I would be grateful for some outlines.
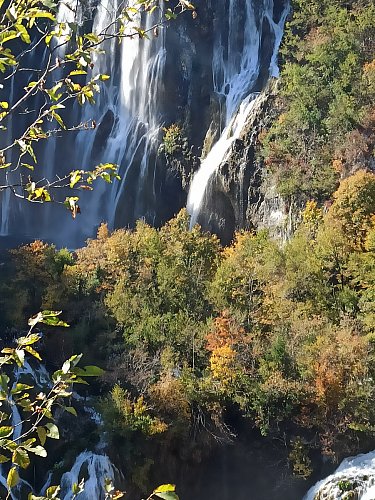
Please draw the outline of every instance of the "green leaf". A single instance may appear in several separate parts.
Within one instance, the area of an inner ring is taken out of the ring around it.
[[[15,360],[18,366],[21,367],[23,366],[25,358],[25,353],[23,349],[15,349],[14,356],[15,356]]]
[[[168,8],[165,13],[165,18],[168,20],[172,20],[173,18],[173,20],[177,18],[177,14],[173,12],[170,8]]]
[[[42,361],[42,359],[39,353],[30,346],[27,346],[23,349],[27,352],[33,356],[40,361]]]
[[[10,458],[5,456],[1,454],[0,455],[0,464],[8,462],[10,459]]]
[[[80,171],[74,171],[71,173],[70,182],[70,188],[72,189],[82,178],[82,172]]]
[[[34,15],[35,18],[45,18],[49,19],[53,21],[55,21],[55,16],[51,13],[44,11],[37,11]]]
[[[2,389],[6,392],[8,391],[8,384],[10,380],[8,376],[6,374],[2,373],[1,375],[0,373],[0,385]]]
[[[50,111],[52,111],[58,109],[65,109],[65,105],[64,105],[60,103],[53,105],[50,107]]]
[[[179,498],[176,493],[167,491],[169,492],[159,492],[153,494],[156,496],[164,500],[179,500]]]
[[[40,340],[41,338],[40,334],[34,333],[25,337],[21,337],[18,339],[17,340],[18,345],[23,346],[25,346],[33,344]]]
[[[4,422],[2,421],[9,419],[10,415],[5,412],[0,411],[0,422]]]
[[[76,495],[84,491],[84,479],[82,479],[79,484],[75,483],[73,484],[72,489],[73,493]]]
[[[47,455],[46,449],[39,445],[33,448],[28,448],[30,452],[34,453],[34,454],[42,457],[46,457]]]
[[[51,115],[61,127],[61,128],[66,129],[66,127],[60,115],[58,114],[54,111],[52,111]]]
[[[94,43],[98,43],[99,41],[99,40],[98,36],[92,33],[91,33],[84,35],[85,38],[90,41]]]
[[[10,439],[0,439],[0,448],[1,448],[13,451],[17,448],[17,444],[13,441]]]
[[[164,484],[162,485],[161,485],[154,490],[153,493],[168,492],[174,492],[176,487],[175,485],[171,484]]]
[[[12,462],[24,469],[26,469],[30,464],[30,459],[28,454],[27,451],[21,448],[18,448],[13,452],[12,457]]]
[[[175,485],[171,484],[163,484],[157,488],[153,491],[153,495],[154,495],[164,500],[179,500],[179,498],[175,492]]]
[[[34,171],[34,166],[27,163],[21,163],[22,166],[29,169],[30,170]]]
[[[31,42],[30,36],[28,32],[25,27],[21,24],[16,23],[15,26],[22,40],[23,41],[28,44],[32,43]]]
[[[40,322],[51,326],[59,326],[68,327],[69,325],[65,322],[59,319],[58,316],[63,312],[61,311],[53,311],[45,310],[40,313],[42,316],[42,320],[41,318]]]
[[[60,92],[57,91],[62,87],[63,83],[64,82],[58,82],[55,86],[50,89],[46,89],[46,92],[53,101],[57,101],[61,98],[63,94]]]
[[[87,73],[87,71],[83,70],[74,70],[70,72],[68,76],[82,75],[86,75]]]
[[[57,426],[53,423],[48,423],[45,425],[46,431],[47,438],[48,437],[52,439],[59,439],[59,430]]]
[[[53,499],[57,498],[57,496],[60,491],[60,486],[50,486],[46,491],[46,497],[49,499]]]
[[[47,8],[51,10],[56,10],[57,4],[51,0],[41,0],[41,3]]]
[[[69,362],[71,363],[72,368],[76,367],[76,366],[80,361],[83,355],[82,353],[80,354],[74,355],[69,358]]]
[[[16,467],[12,467],[9,472],[7,478],[7,484],[9,489],[10,489],[16,486],[20,480],[17,469]]]
[[[14,394],[18,394],[26,390],[31,389],[34,387],[26,384],[18,383],[17,383],[15,387],[11,390],[11,394],[16,395]]]
[[[1,427],[0,428],[0,439],[8,437],[13,433],[13,427],[11,426],[3,426]]]
[[[77,413],[74,407],[65,407],[65,410],[69,413],[75,416],[76,417],[77,417]]]
[[[95,377],[103,375],[105,372],[104,370],[96,366],[92,365],[88,366],[83,367],[85,368],[78,368],[73,372],[77,375],[83,377]]]

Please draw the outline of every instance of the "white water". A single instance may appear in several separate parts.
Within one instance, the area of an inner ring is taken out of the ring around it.
[[[218,140],[202,163],[191,184],[188,197],[187,209],[191,216],[191,224],[194,225],[204,204],[205,195],[211,178],[228,156],[234,141],[238,139],[255,104],[257,95],[251,92],[258,78],[260,70],[260,47],[263,19],[267,19],[274,38],[273,52],[271,58],[269,69],[269,76],[278,77],[277,57],[286,18],[289,11],[289,4],[286,5],[278,23],[273,20],[273,0],[263,0],[263,6],[260,19],[256,15],[253,2],[248,0],[246,4],[246,18],[243,25],[243,32],[244,46],[242,52],[238,54],[238,47],[234,45],[234,41],[243,22],[238,5],[238,0],[230,0],[228,22],[228,53],[224,55],[223,48],[222,32],[218,32],[212,65],[212,71],[215,91],[224,101],[225,115],[223,132]]]
[[[160,223],[167,214],[178,208],[179,201],[164,199],[173,183],[167,184],[170,180],[160,159],[156,167],[156,154],[159,144],[161,127],[170,124],[181,116],[189,128],[189,104],[191,98],[204,98],[196,91],[195,82],[208,87],[204,92],[209,100],[216,95],[221,115],[217,124],[221,137],[201,166],[192,183],[187,206],[195,221],[201,210],[210,180],[229,153],[234,142],[238,138],[255,104],[251,102],[267,76],[278,76],[277,56],[288,6],[284,10],[280,18],[275,21],[274,0],[216,0],[207,3],[212,10],[212,37],[206,59],[200,54],[201,42],[199,32],[187,22],[176,21],[177,28],[166,41],[166,27],[159,28],[159,36],[144,40],[136,36],[124,39],[119,46],[115,40],[105,41],[104,54],[94,55],[94,69],[88,69],[88,78],[98,73],[111,74],[111,79],[103,84],[94,106],[86,105],[82,108],[76,103],[70,113],[61,112],[68,127],[80,123],[96,123],[96,129],[82,130],[69,142],[62,138],[51,138],[37,156],[45,175],[52,178],[77,168],[90,169],[102,161],[119,164],[121,180],[109,186],[99,180],[92,193],[81,193],[82,214],[74,221],[52,204],[41,213],[38,207],[25,207],[6,192],[0,194],[1,214],[1,234],[18,234],[53,240],[59,244],[75,247],[91,236],[101,221],[108,221],[111,226],[128,225],[143,216],[149,223]],[[103,33],[112,22],[123,4],[122,0],[105,0],[81,2],[68,0],[61,2],[58,19],[67,23],[93,15],[93,33]],[[152,16],[134,17],[128,29],[128,34],[133,32],[132,26],[140,24],[149,31],[162,13],[155,11]],[[176,74],[176,96],[179,108],[175,110],[167,91],[173,84]],[[212,78],[203,81],[202,76],[206,77],[205,65],[210,63]],[[176,60],[177,65],[172,72],[174,51],[180,51]],[[137,0],[125,0],[125,4],[132,6]],[[60,40],[69,33],[67,26]],[[63,58],[63,46],[59,56]],[[205,115],[209,109],[201,109]]]
[[[84,225],[80,224],[59,213],[65,219],[56,227],[57,210],[53,207],[44,209],[49,215],[36,216],[23,208],[22,202],[14,198],[8,190],[0,194],[0,236],[19,232],[47,239],[51,237],[66,242],[73,242],[75,237],[80,240],[92,235],[93,228],[102,220],[113,222],[123,189],[127,184],[127,174],[137,154],[142,152],[134,165],[138,172],[136,189],[141,190],[143,180],[150,171],[153,176],[155,165],[150,153],[156,151],[158,134],[162,123],[159,110],[160,104],[159,97],[166,57],[165,27],[159,27],[158,36],[153,36],[152,28],[163,14],[159,9],[151,15],[134,15],[126,29],[126,34],[135,36],[124,38],[120,46],[116,39],[108,40],[103,44],[104,53],[93,56],[94,68],[88,70],[88,79],[99,73],[111,75],[111,80],[100,85],[101,93],[96,96],[96,105],[85,105],[82,109],[77,103],[65,121],[67,126],[95,121],[98,126],[97,130],[81,130],[73,143],[69,143],[68,150],[61,151],[62,139],[53,137],[45,145],[38,159],[44,175],[51,178],[79,167],[90,169],[102,161],[121,165],[120,173],[122,180],[110,186],[98,181],[92,194],[82,193],[85,202]],[[110,33],[117,28],[113,22],[126,4],[130,7],[139,5],[138,0],[102,0],[84,3],[74,0],[67,0],[59,4],[58,21],[67,23],[62,35],[54,42],[61,46],[58,52],[60,59],[64,58],[66,37],[71,32],[68,23],[74,22],[82,23],[84,17],[93,15],[93,34]],[[112,129],[99,138],[100,154],[94,154],[101,124],[109,112],[114,114]],[[133,28],[140,25],[151,33],[149,39],[141,39]],[[15,133],[15,120],[10,126],[4,145],[8,144]],[[142,200],[136,199],[135,210]]]
[[[59,497],[63,500],[69,500],[73,497],[72,488],[74,483],[79,483],[83,477],[85,481],[84,492],[78,495],[79,500],[99,500],[104,499],[105,495],[104,484],[107,478],[114,482],[114,468],[107,455],[102,453],[106,446],[105,442],[103,437],[97,446],[98,454],[90,451],[85,451],[78,455],[72,468],[69,472],[64,473],[61,479],[61,491]],[[19,382],[25,383],[33,379],[36,386],[41,389],[51,387],[51,379],[49,374],[44,365],[40,364],[35,370],[28,361],[25,361],[23,366],[16,368],[13,387]],[[21,436],[23,425],[21,416],[17,406],[14,404],[13,400],[9,395],[8,399],[11,410],[11,424],[14,428],[12,438],[15,442]],[[32,486],[26,481],[21,479],[19,485],[13,489],[10,495],[11,500],[18,500],[25,497],[26,493],[33,490]],[[88,406],[84,406],[85,411],[98,426],[102,426],[102,420],[100,415],[92,408]],[[7,483],[6,479],[9,467],[0,465],[0,484],[7,490]],[[43,495],[53,480],[53,475],[50,471],[44,484],[39,495]],[[74,393],[74,398],[78,400],[85,399]]]
[[[112,128],[100,154],[104,161],[120,165],[121,182],[116,182],[110,187],[102,183],[97,185],[87,201],[85,213],[90,214],[89,231],[99,220],[106,220],[113,225],[117,207],[127,181],[128,168],[133,164],[136,153],[142,150],[141,164],[137,165],[140,186],[150,165],[149,161],[152,149],[156,146],[156,140],[161,126],[159,116],[157,97],[162,80],[166,56],[165,39],[165,31],[162,27],[157,38],[150,35],[150,39],[146,40],[136,35],[123,39],[120,48],[120,56],[118,56],[118,43],[115,39],[105,43],[105,53],[95,58],[94,73],[110,74],[111,78],[96,98],[95,108],[86,105],[82,117],[82,122],[88,122],[93,119],[99,124],[105,120],[109,112],[113,113],[114,121]],[[92,157],[96,134],[83,131],[78,134],[75,146],[80,162],[89,168],[98,162],[98,158]],[[94,20],[93,32],[100,33],[112,22],[121,3],[116,0],[104,0],[99,4]],[[151,15],[147,15],[143,21],[139,15],[134,16],[126,29],[126,34],[130,35],[135,33],[134,26],[142,25],[149,32],[161,13]],[[128,6],[137,5],[139,0],[128,0]],[[121,70],[119,80],[116,76],[120,66]],[[82,231],[81,227],[74,230]]]
[[[359,500],[375,500],[375,450],[366,454],[362,454],[354,457],[350,457],[344,460],[333,474],[315,484],[307,493],[303,500],[339,500],[345,498],[345,493],[340,486],[340,480],[342,485],[346,482],[351,484],[356,494],[355,498]]]
[[[100,500],[104,499],[105,493],[104,486],[104,482],[106,478],[114,482],[114,469],[109,459],[106,455],[101,455],[93,453],[89,451],[83,451],[77,458],[70,472],[64,473],[61,479],[61,489],[60,496],[62,500],[69,500],[73,498],[72,489],[74,484],[79,482],[84,477],[85,481],[84,491],[76,497],[82,500]]]
[[[13,389],[18,382],[26,383],[25,376],[33,379],[38,387],[41,388],[49,386],[51,381],[48,373],[44,365],[39,365],[37,369],[34,370],[26,360],[22,367],[18,367],[14,372],[14,376]],[[11,425],[14,429],[12,437],[12,441],[17,441],[22,434],[23,424],[21,416],[17,406],[14,402],[12,397],[9,394],[8,401],[11,411]],[[31,485],[26,481],[21,479],[16,488],[12,490],[10,497],[12,500],[16,500],[22,498],[22,493],[26,487],[27,492],[32,490]],[[9,467],[0,464],[0,484],[4,486],[7,490],[7,483],[6,479]]]
[[[227,158],[230,153],[231,147],[234,141],[239,138],[248,117],[256,102],[256,94],[250,94],[240,105],[238,112],[229,123],[224,130],[219,140],[216,142],[206,158],[201,164],[200,168],[195,175],[190,188],[187,207],[191,217],[191,225],[193,226],[196,222],[210,178],[216,171],[222,162]]]

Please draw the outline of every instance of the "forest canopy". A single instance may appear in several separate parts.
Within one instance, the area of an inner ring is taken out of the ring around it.
[[[97,238],[88,241],[86,246],[72,253],[38,241],[11,251],[8,265],[2,268],[0,309],[3,326],[22,325],[32,308],[63,308],[67,319],[74,326],[71,338],[75,348],[83,351],[88,362],[98,364],[109,370],[102,382],[105,394],[100,405],[112,441],[130,450],[129,470],[141,465],[145,435],[152,439],[156,450],[162,441],[187,453],[233,439],[230,413],[246,418],[249,428],[258,428],[264,436],[287,435],[291,463],[297,472],[307,476],[311,471],[309,453],[314,449],[335,457],[357,452],[364,440],[372,439],[375,425],[373,371],[374,364],[375,210],[371,201],[375,187],[375,174],[359,171],[341,183],[328,210],[319,209],[315,202],[310,202],[303,213],[303,222],[292,239],[282,248],[265,233],[238,232],[232,245],[222,249],[216,236],[203,233],[197,225],[190,231],[188,215],[183,211],[159,230],[140,221],[134,231],[119,229],[111,233],[104,224],[99,228]]]

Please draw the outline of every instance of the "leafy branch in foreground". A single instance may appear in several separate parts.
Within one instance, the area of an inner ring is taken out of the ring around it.
[[[25,370],[28,355],[40,362],[42,358],[34,346],[41,340],[41,333],[35,331],[36,325],[41,323],[50,326],[65,327],[69,326],[59,318],[61,312],[49,311],[42,311],[29,320],[29,330],[27,335],[17,339],[15,347],[6,347],[2,349],[0,360],[0,446],[1,452],[0,463],[9,463],[10,467],[7,476],[8,493],[20,483],[19,470],[28,468],[31,462],[30,454],[44,457],[48,456],[45,445],[47,439],[59,439],[59,429],[55,422],[53,410],[58,407],[76,416],[76,412],[73,407],[65,405],[64,400],[72,396],[72,388],[74,384],[81,383],[86,384],[85,377],[101,375],[104,371],[97,367],[89,366],[82,368],[77,367],[82,355],[75,355],[66,360],[61,369],[54,372],[48,385],[40,390],[26,382],[22,376]]]
[[[152,500],[156,498],[159,498],[165,500],[179,500],[179,498],[175,492],[175,485],[169,484],[164,484],[155,489],[153,492],[146,500]]]
[[[45,0],[0,0],[0,73],[0,89],[4,95],[0,97],[0,191],[9,190],[18,198],[40,203],[58,201],[51,193],[62,188],[79,190],[88,188],[84,178],[94,180],[101,178],[110,183],[117,175],[115,166],[109,163],[99,176],[80,170],[62,174],[54,179],[35,179],[33,174],[38,164],[36,145],[41,142],[70,131],[96,129],[96,123],[92,120],[77,124],[68,124],[70,107],[77,101],[80,105],[95,104],[95,95],[100,92],[102,83],[110,79],[110,75],[101,73],[96,62],[111,42],[120,42],[125,38],[157,36],[160,28],[183,11],[190,10],[196,16],[194,6],[185,0],[179,0],[173,8],[166,7],[167,0],[147,0],[121,1],[105,14],[107,22],[98,26],[94,25],[94,32],[85,32],[92,22],[93,12],[105,8],[100,3],[94,7],[83,6],[79,1],[70,5],[61,1]],[[62,202],[75,215],[77,196],[72,207],[71,197]],[[74,172],[80,172],[82,182],[73,182]],[[92,172],[102,171],[104,165],[99,165]],[[17,127],[13,126],[17,118]]]
[[[45,445],[47,439],[59,440],[60,434],[53,413],[57,407],[77,417],[74,407],[65,405],[64,400],[71,397],[74,383],[87,384],[84,378],[103,375],[103,370],[95,366],[78,367],[82,354],[72,356],[62,364],[62,368],[52,374],[50,383],[43,388],[32,386],[21,378],[30,356],[39,362],[43,359],[35,347],[42,337],[41,333],[34,330],[39,323],[56,327],[66,327],[70,326],[59,318],[61,311],[43,311],[29,319],[29,329],[26,335],[17,339],[15,347],[6,347],[1,350],[0,365],[0,450],[0,464],[10,463],[6,481],[8,489],[7,500],[20,483],[20,470],[28,468],[32,462],[32,455],[43,457],[47,456]],[[178,500],[174,485],[167,484],[157,487],[146,500],[158,498],[166,500]],[[105,477],[105,500],[116,500],[124,497],[124,493],[115,489],[111,479]],[[29,493],[28,500],[45,500],[52,499],[59,500],[60,486],[50,486],[42,497]],[[84,491],[85,483],[83,478],[79,484],[73,484],[72,497],[73,500]],[[32,376],[31,370],[26,370],[28,375]]]

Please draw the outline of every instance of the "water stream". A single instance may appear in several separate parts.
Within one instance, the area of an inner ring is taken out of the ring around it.
[[[289,9],[289,4],[285,5],[280,18],[277,22],[273,19],[274,11],[274,4],[272,0],[264,0],[260,16],[255,12],[255,5],[251,2],[246,2],[245,21],[242,17],[238,4],[238,0],[231,0],[229,8],[227,37],[227,43],[223,43],[222,36],[222,31],[218,31],[212,64],[212,73],[214,84],[214,89],[223,103],[224,112],[223,116],[224,128],[218,140],[202,163],[192,182],[189,192],[187,207],[191,217],[192,225],[196,222],[200,212],[205,208],[204,198],[211,178],[228,156],[232,145],[239,137],[256,102],[258,93],[252,93],[261,71],[260,58],[260,46],[265,19],[267,20],[273,39],[273,49],[268,71],[270,76],[278,76],[277,56],[283,32],[284,25]],[[239,51],[238,47],[234,42],[242,28],[243,50]],[[228,48],[224,55],[224,47]]]
[[[105,480],[115,481],[115,469],[109,458],[104,452],[106,446],[104,433],[94,451],[85,450],[78,455],[71,469],[62,475],[60,483],[61,489],[59,496],[62,500],[69,500],[73,498],[73,485],[78,484],[84,478],[84,491],[77,496],[81,500],[105,500]],[[25,361],[22,367],[18,367],[15,372],[13,388],[18,383],[33,380],[36,387],[45,389],[51,386],[51,377],[43,364],[39,364],[37,368],[33,368],[29,362]],[[16,442],[22,434],[23,424],[21,415],[12,398],[8,397],[11,410],[11,424],[14,428],[12,439]],[[33,486],[22,478],[17,487],[13,488],[10,495],[11,500],[17,500],[21,498],[25,498],[28,493],[33,491]],[[102,423],[101,417],[93,408],[89,406],[85,399],[73,392],[73,398],[84,403],[84,412],[100,427]],[[10,464],[0,465],[0,484],[7,490],[7,476]],[[39,494],[43,495],[51,484],[54,484],[52,472],[47,472],[45,482]]]
[[[315,484],[308,492],[303,500],[375,500],[375,450],[366,454],[362,454],[354,457],[349,457],[344,460],[333,474]]]

